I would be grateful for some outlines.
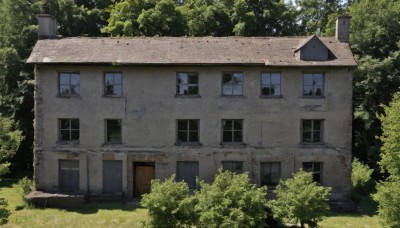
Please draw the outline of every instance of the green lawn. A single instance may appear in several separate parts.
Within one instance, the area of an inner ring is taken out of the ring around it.
[[[0,183],[0,197],[8,199],[11,215],[8,223],[5,227],[62,227],[140,227],[147,214],[147,210],[136,206],[129,206],[123,203],[87,204],[77,209],[70,210],[60,209],[40,209],[20,208],[25,204],[16,190],[16,181],[4,179]],[[370,198],[364,198],[361,204],[364,211],[363,213],[335,214],[334,213],[318,225],[324,228],[341,228],[345,227],[358,228],[371,228],[380,227],[376,214],[376,205]]]
[[[87,204],[77,209],[68,210],[62,209],[33,209],[25,208],[21,210],[15,210],[19,207],[24,204],[22,199],[16,190],[15,185],[16,181],[2,179],[0,186],[0,197],[6,198],[9,203],[9,208],[12,213],[5,227],[90,227],[140,227],[147,214],[147,210],[136,206],[129,206],[123,203]]]

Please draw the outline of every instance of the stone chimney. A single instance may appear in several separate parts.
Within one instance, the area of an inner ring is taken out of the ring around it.
[[[39,16],[38,14],[38,19],[39,27],[38,31],[39,39],[51,39],[56,37],[57,29],[57,25],[56,18],[53,16],[49,14],[40,14]]]
[[[351,16],[347,15],[341,15],[343,16],[338,16],[336,19],[336,33],[335,38],[340,42],[345,43],[349,43],[350,31],[350,22]]]

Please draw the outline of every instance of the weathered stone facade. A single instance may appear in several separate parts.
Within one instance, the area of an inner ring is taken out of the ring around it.
[[[133,167],[135,162],[155,162],[155,177],[162,179],[176,173],[177,161],[199,161],[199,178],[210,182],[223,161],[243,161],[243,171],[248,172],[254,183],[260,184],[260,162],[281,162],[281,179],[288,178],[302,167],[302,162],[322,162],[322,184],[333,187],[332,200],[345,201],[350,200],[352,93],[352,67],[301,67],[283,68],[239,66],[118,66],[37,65],[36,70],[35,101],[35,181],[37,189],[49,191],[59,191],[59,159],[79,160],[79,185],[81,190],[90,194],[101,194],[103,187],[106,183],[102,183],[102,160],[121,160],[123,165],[122,178],[122,189],[126,196],[132,197],[134,193],[134,172]],[[189,146],[176,145],[176,119],[200,119],[199,145]],[[176,96],[176,72],[199,72],[199,96],[193,98]],[[243,119],[243,145],[225,145],[221,143],[221,119]],[[281,73],[282,98],[260,98],[260,73],[272,71]],[[323,72],[325,77],[324,86],[324,98],[307,98],[302,95],[303,72]],[[315,145],[303,144],[301,140],[301,119],[320,119],[324,120],[323,131],[323,143]],[[58,96],[58,72],[80,72],[80,96],[67,98]],[[61,118],[78,118],[80,122],[80,135],[78,144],[66,144],[58,143],[59,126],[57,121]],[[221,96],[221,72],[234,71],[243,72],[243,96]],[[121,72],[123,77],[123,97],[103,97],[103,72]],[[122,120],[122,143],[117,145],[109,145],[105,143],[105,130],[104,121],[109,118]]]

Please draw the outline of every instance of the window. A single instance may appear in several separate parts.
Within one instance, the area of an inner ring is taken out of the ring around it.
[[[69,142],[78,141],[79,141],[79,136],[80,132],[79,131],[79,119],[59,119],[59,141]]]
[[[322,130],[323,120],[302,120],[302,142],[305,143],[322,143]]]
[[[80,74],[76,72],[75,73],[61,72],[63,73],[59,73],[59,94],[62,96],[71,96],[75,95],[75,96],[80,94]]]
[[[187,96],[193,95],[197,95],[199,94],[199,90],[198,73],[194,72],[188,73],[190,72],[180,72],[178,73],[177,74],[177,95],[189,95]]]
[[[122,96],[122,74],[120,73],[105,73],[104,78],[104,86],[105,96]]]
[[[225,170],[230,171],[230,172],[238,174],[243,173],[243,162],[241,161],[223,161],[222,164],[222,169]]]
[[[177,120],[177,143],[184,143],[199,142],[199,120]]]
[[[278,185],[281,177],[281,163],[279,162],[266,162],[260,164],[260,181],[261,185],[274,186]]]
[[[239,72],[224,72],[222,76],[222,94],[225,95],[231,96],[232,95],[243,95],[243,73]]]
[[[261,95],[264,96],[272,97],[281,96],[281,77],[280,73],[269,73],[263,72],[261,75]]]
[[[223,141],[224,143],[237,142],[243,142],[243,120],[237,119],[235,120],[222,120],[223,132]]]
[[[303,170],[307,172],[311,172],[313,176],[313,180],[318,183],[322,184],[322,173],[323,163],[321,162],[303,162]]]
[[[79,161],[77,160],[59,160],[59,188],[64,191],[70,191],[79,190],[79,184],[80,180],[79,175]]]
[[[121,137],[122,133],[121,128],[121,123],[122,121],[118,119],[107,119],[106,122],[106,142],[109,143],[121,143],[122,141]]]
[[[177,181],[185,181],[188,185],[190,189],[195,189],[196,187],[196,177],[199,176],[199,163],[196,161],[188,161],[182,162],[184,161],[178,161],[177,164]]]
[[[324,95],[324,74],[320,73],[307,73],[303,74],[303,96],[312,97],[320,97]]]

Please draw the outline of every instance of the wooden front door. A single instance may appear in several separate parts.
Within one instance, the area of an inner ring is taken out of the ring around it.
[[[154,163],[135,163],[134,166],[134,196],[140,196],[145,193],[149,193],[150,192],[151,180],[155,178],[155,168]]]

